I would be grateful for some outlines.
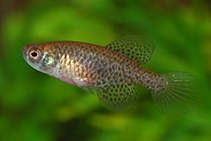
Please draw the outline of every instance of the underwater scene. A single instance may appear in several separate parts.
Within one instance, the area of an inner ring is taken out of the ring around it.
[[[141,0],[74,0],[70,1],[64,0],[44,1],[38,0],[0,1],[0,91],[0,141],[112,141],[211,141],[211,33],[211,4],[209,0],[198,1],[194,0]]]

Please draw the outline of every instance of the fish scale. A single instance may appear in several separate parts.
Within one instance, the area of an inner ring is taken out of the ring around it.
[[[180,98],[189,95],[188,97],[192,99],[196,94],[191,92],[194,89],[192,80],[194,77],[186,73],[179,73],[157,74],[146,69],[141,66],[150,60],[155,46],[152,42],[140,36],[127,36],[114,41],[106,46],[105,47],[88,43],[72,41],[62,41],[39,44],[33,44],[25,46],[22,50],[23,51],[23,55],[28,64],[37,70],[57,78],[65,82],[82,88],[92,93],[91,89],[96,90],[98,98],[104,107],[112,111],[123,111],[129,109],[134,106],[138,98],[137,93],[133,85],[134,84],[142,86],[150,90],[152,94],[153,99],[160,110],[160,111],[168,113],[172,111],[180,111],[189,102],[185,101],[181,102]],[[192,103],[188,104],[192,106]],[[175,109],[177,110],[170,110]]]

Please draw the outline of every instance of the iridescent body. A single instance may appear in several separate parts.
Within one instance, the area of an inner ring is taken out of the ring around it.
[[[187,106],[191,104],[186,105],[187,101],[192,101],[192,76],[186,73],[172,73],[161,75],[152,72],[140,66],[140,64],[144,64],[150,60],[154,49],[154,44],[142,37],[138,36],[130,36],[114,41],[105,47],[87,43],[68,41],[51,42],[40,44],[34,44],[28,45],[23,48],[23,55],[26,61],[33,67],[39,71],[46,73],[65,82],[85,89],[91,92],[90,88],[96,89],[100,102],[108,109],[114,111],[120,111],[128,109],[135,105],[137,98],[137,94],[133,84],[140,85],[150,90],[155,101],[160,110],[164,112],[182,110],[189,107]]]

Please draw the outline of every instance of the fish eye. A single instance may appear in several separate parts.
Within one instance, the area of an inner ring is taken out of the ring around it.
[[[31,56],[35,57],[39,54],[38,53],[34,51],[35,52],[31,52]]]
[[[41,51],[37,48],[32,48],[31,50],[30,48],[29,54],[30,58],[34,59],[38,59],[41,53]]]

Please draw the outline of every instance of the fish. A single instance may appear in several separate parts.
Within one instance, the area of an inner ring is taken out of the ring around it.
[[[136,105],[138,100],[138,94],[134,85],[142,86],[150,91],[155,104],[160,111],[165,114],[178,113],[182,113],[190,110],[197,101],[196,80],[192,74],[185,72],[173,72],[161,74],[158,74],[144,68],[143,65],[150,61],[155,48],[155,44],[145,37],[138,35],[133,35],[129,36],[123,37],[112,42],[105,46],[95,45],[95,44],[73,41],[58,41],[43,43],[38,43],[27,45],[22,48],[23,57],[28,64],[35,69],[43,73],[47,74],[71,85],[80,87],[93,94],[94,90],[101,104],[108,110],[116,112],[127,111]]]

